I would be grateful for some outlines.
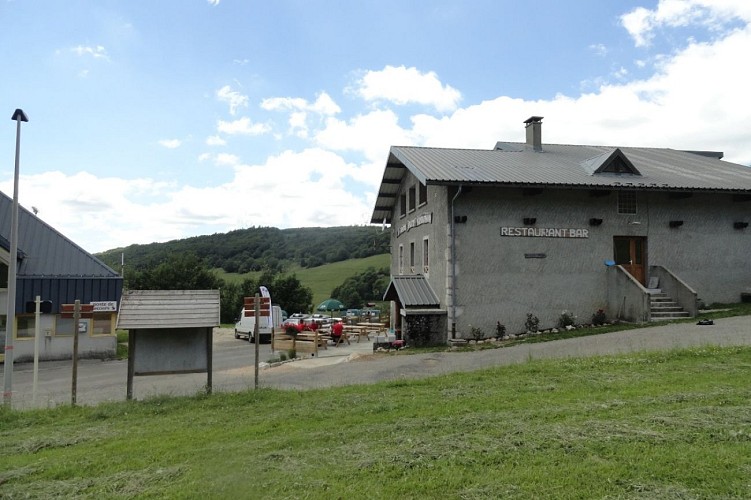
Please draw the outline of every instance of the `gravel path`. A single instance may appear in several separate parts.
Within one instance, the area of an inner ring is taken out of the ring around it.
[[[296,362],[263,371],[260,380],[261,386],[287,389],[306,389],[357,384],[364,384],[387,380],[413,379],[455,372],[464,372],[483,368],[523,363],[529,360],[604,355],[644,351],[653,351],[704,345],[751,345],[751,316],[716,319],[714,325],[704,326],[693,324],[675,324],[539,343],[517,345],[512,347],[469,352],[428,353],[405,356],[380,355],[359,357],[352,361],[327,364],[325,359]]]

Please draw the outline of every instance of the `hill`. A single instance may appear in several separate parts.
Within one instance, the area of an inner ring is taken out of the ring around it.
[[[294,274],[304,286],[310,288],[313,294],[313,304],[318,304],[331,296],[332,290],[343,283],[346,279],[361,273],[372,267],[376,269],[389,268],[390,264],[390,254],[378,254],[366,258],[352,259],[326,264],[313,268],[304,268],[297,266],[291,266],[286,270],[286,274]],[[247,277],[256,278],[260,273],[239,274],[235,273],[227,273],[222,270],[215,270],[218,276],[228,283],[239,283]],[[356,307],[360,304],[352,304],[352,307]],[[386,290],[378,290],[381,294]]]
[[[136,244],[95,254],[101,260],[114,269],[120,269],[123,256],[127,269],[139,270],[154,266],[165,260],[169,254],[193,253],[206,263],[207,267],[221,269],[228,273],[242,274],[266,270],[274,272],[288,272],[294,269],[310,269],[326,264],[354,259],[361,259],[389,252],[389,233],[373,226],[339,226],[341,227],[280,229],[269,227],[257,227],[188,238],[161,243]]]

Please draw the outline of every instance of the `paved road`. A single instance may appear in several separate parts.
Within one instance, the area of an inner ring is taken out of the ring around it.
[[[408,356],[372,355],[371,344],[365,341],[338,348],[330,347],[319,356],[260,370],[259,386],[295,390],[370,383],[386,380],[412,379],[460,371],[469,371],[481,368],[523,363],[529,360],[614,354],[643,351],[651,351],[702,345],[751,345],[751,316],[715,320],[715,325],[676,324],[533,344],[522,344],[508,348],[469,352],[424,353]],[[17,364],[14,369],[13,404],[15,408],[46,407],[70,403],[71,369],[68,361],[41,363],[36,404],[32,402],[32,364]],[[214,391],[239,391],[254,388],[254,350],[247,342],[233,339],[231,330],[217,330],[215,334],[213,386]],[[79,366],[78,404],[95,404],[99,402],[125,400],[127,363],[123,361],[107,361],[83,360]],[[180,395],[200,393],[206,381],[206,374],[135,377],[134,393],[137,400],[163,394]],[[265,362],[270,356],[267,345],[258,357]]]

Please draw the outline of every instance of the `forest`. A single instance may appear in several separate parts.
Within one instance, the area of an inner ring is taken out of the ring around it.
[[[269,227],[256,227],[188,238],[161,243],[139,244],[109,250],[95,255],[114,270],[120,270],[123,259],[128,269],[137,271],[155,267],[166,260],[170,254],[194,254],[210,268],[220,268],[229,273],[244,274],[250,272],[269,271],[277,273],[287,271],[290,264],[296,264],[304,269],[355,258],[362,258],[389,252],[389,232],[375,226],[340,226],[324,228],[301,228],[281,229]]]

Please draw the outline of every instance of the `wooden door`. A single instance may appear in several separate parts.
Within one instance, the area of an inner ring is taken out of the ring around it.
[[[617,265],[621,265],[624,269],[643,285],[646,285],[646,237],[626,237],[616,236],[614,239],[614,260]]]

